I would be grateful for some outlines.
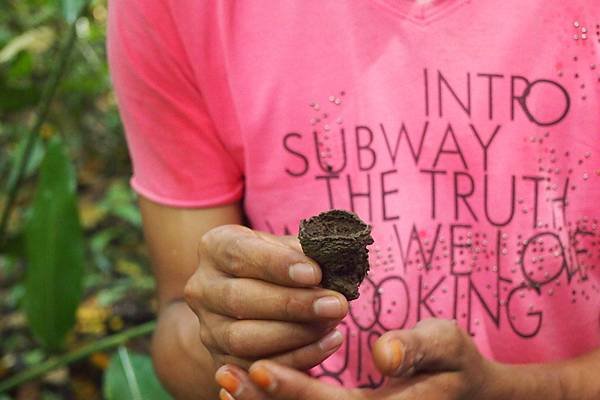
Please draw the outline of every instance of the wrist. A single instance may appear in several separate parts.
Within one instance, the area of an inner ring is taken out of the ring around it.
[[[211,399],[218,398],[218,389],[214,380],[215,365],[212,358],[200,340],[199,331],[199,322],[196,316],[183,301],[176,301],[162,308],[159,315],[157,327],[152,341],[152,356],[156,372],[164,386],[178,399]]]
[[[486,381],[489,382],[487,396],[490,400],[503,400],[507,399],[516,400],[545,399],[543,400],[563,400],[567,399],[560,370],[557,366],[540,364],[520,365],[505,364],[488,361],[487,368],[488,372]]]

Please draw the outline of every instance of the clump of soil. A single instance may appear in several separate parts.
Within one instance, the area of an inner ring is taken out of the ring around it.
[[[359,297],[358,288],[369,270],[368,253],[367,246],[374,242],[371,233],[371,226],[362,221],[358,216],[350,212],[342,210],[331,210],[301,221],[299,232],[299,239],[303,250],[306,255],[316,261],[321,266],[323,277],[321,283],[322,287],[340,292],[349,300],[353,300]]]

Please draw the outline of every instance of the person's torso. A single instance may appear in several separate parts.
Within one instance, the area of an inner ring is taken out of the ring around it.
[[[187,38],[185,43],[210,108],[211,98],[222,97],[212,111],[229,148],[243,157],[246,186],[245,208],[253,227],[278,234],[297,233],[299,220],[330,208],[351,209],[372,225],[375,244],[370,248],[371,271],[342,328],[346,338],[342,349],[314,371],[317,375],[355,386],[377,386],[383,381],[371,363],[370,347],[384,331],[411,327],[419,320],[430,317],[455,319],[471,334],[484,355],[506,362],[526,362],[565,359],[599,346],[600,340],[600,3],[589,1],[478,1],[450,0],[421,5],[408,1],[303,1],[259,2],[216,2],[202,19],[213,23],[214,38]],[[188,20],[190,34],[195,16],[180,14]],[[210,80],[218,69],[225,80]]]

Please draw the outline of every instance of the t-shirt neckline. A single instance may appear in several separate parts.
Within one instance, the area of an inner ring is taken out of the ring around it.
[[[469,1],[470,0],[383,0],[374,0],[378,3],[398,15],[420,24],[427,24],[445,15],[458,6]]]

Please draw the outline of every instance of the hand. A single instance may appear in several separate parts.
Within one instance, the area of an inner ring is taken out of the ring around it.
[[[295,369],[305,370],[317,365],[340,347],[343,337],[334,328],[348,312],[347,300],[340,293],[315,287],[321,281],[321,271],[317,264],[303,254],[297,239],[290,237],[279,237],[258,232],[236,225],[228,225],[212,229],[203,236],[199,248],[200,265],[195,273],[188,281],[185,290],[185,299],[200,321],[200,339],[211,354],[217,367],[227,363],[247,368],[257,359],[268,358]]]
[[[326,384],[297,371],[285,367],[271,361],[260,361],[252,365],[248,373],[232,366],[222,367],[216,374],[217,383],[224,387],[221,392],[221,399],[250,400],[364,400],[368,399],[401,400],[425,399],[430,400],[448,400],[489,399],[504,398],[498,396],[496,388],[501,380],[493,364],[482,357],[469,336],[452,321],[431,319],[420,322],[411,330],[391,331],[383,335],[375,344],[373,353],[376,366],[382,373],[391,378],[383,388],[375,390],[347,389]]]

